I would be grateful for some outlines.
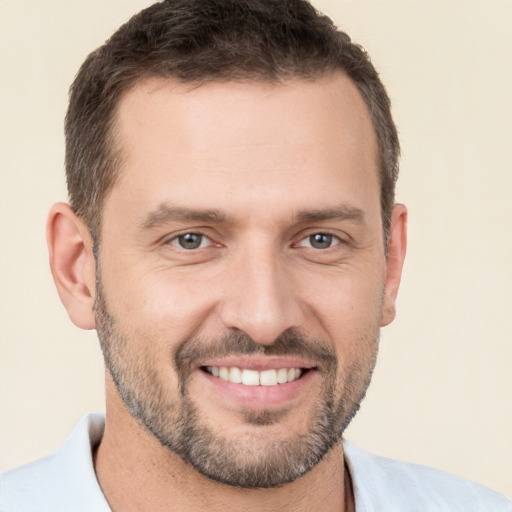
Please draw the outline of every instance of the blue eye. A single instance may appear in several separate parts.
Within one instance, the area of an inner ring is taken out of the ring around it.
[[[315,233],[310,235],[304,239],[300,242],[299,246],[306,247],[310,247],[316,249],[327,249],[331,247],[340,243],[339,238],[333,235],[326,233]]]
[[[207,245],[210,240],[206,236],[199,233],[186,233],[176,237],[172,239],[170,243],[183,249],[190,250],[201,248]]]
[[[329,248],[332,244],[333,237],[331,235],[320,233],[318,233],[313,235],[309,236],[309,241],[312,247],[318,249],[324,249]]]

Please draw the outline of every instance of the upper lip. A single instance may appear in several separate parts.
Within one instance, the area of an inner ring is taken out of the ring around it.
[[[247,369],[259,371],[263,371],[273,369],[292,368],[311,369],[317,366],[311,362],[300,358],[286,357],[252,356],[228,356],[230,357],[212,359],[201,362],[200,367],[237,367],[243,369]]]

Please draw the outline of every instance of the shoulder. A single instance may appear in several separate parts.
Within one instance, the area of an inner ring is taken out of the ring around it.
[[[6,472],[0,475],[0,511],[5,512],[48,512],[97,510],[100,511],[109,511],[95,476],[92,458],[92,448],[101,438],[104,426],[103,415],[91,414],[83,418],[65,442],[56,453],[15,469]]]
[[[345,455],[352,479],[356,501],[357,512],[389,511],[391,512],[412,511],[431,512],[512,512],[512,502],[503,496],[485,487],[466,479],[424,466],[407,463],[371,454],[346,441],[344,445]]]

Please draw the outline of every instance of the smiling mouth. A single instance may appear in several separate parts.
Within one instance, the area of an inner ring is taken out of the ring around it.
[[[249,386],[276,386],[292,382],[300,378],[312,368],[289,368],[271,369],[260,371],[235,367],[204,366],[200,368],[207,373],[224,381]]]

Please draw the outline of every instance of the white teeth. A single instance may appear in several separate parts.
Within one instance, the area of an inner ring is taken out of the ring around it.
[[[229,369],[229,382],[233,382],[236,384],[240,384],[241,381],[242,383],[242,370],[241,370],[235,366],[232,366],[234,367]]]
[[[244,369],[243,371],[242,369],[242,384],[247,385],[256,386],[260,384],[259,376],[259,372],[257,371]]]
[[[276,370],[273,369],[269,370],[261,371],[260,374],[259,380],[261,385],[264,386],[273,386],[277,384],[277,374]]]
[[[239,368],[235,367],[231,367],[230,370],[229,377],[229,381],[233,383],[241,383],[242,381],[242,372]]]
[[[282,368],[277,371],[277,382],[280,384],[287,383],[288,381],[288,371],[286,368]]]
[[[208,366],[206,369],[208,373],[225,381],[235,383],[239,383],[250,386],[274,386],[278,384],[284,384],[298,379],[302,374],[302,370],[298,368],[289,368],[273,369],[260,371],[245,369],[241,369],[237,367],[222,367]]]

